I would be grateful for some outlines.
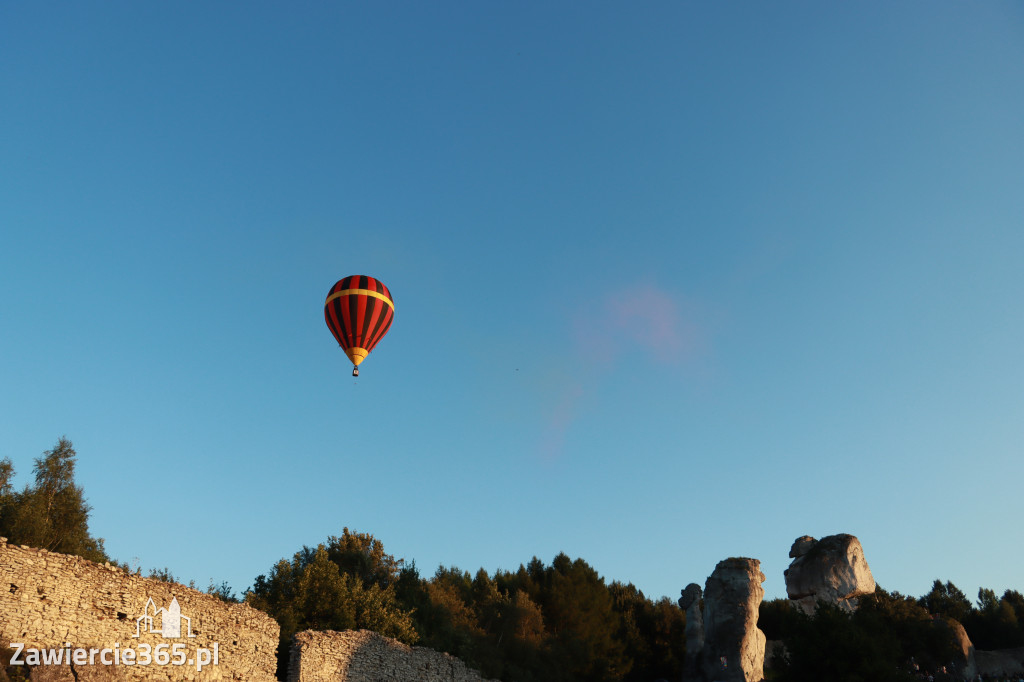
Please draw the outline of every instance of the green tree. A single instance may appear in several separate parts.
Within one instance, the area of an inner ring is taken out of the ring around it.
[[[931,613],[935,615],[944,615],[963,623],[972,610],[971,600],[949,580],[944,585],[940,580],[936,579],[933,584],[931,591],[918,601]]]
[[[252,588],[245,596],[245,603],[270,615],[278,622],[280,628],[277,679],[287,679],[293,634],[301,631],[299,611],[297,600],[298,580],[301,575],[300,553],[297,553],[292,562],[282,559],[278,561],[268,575],[258,575]]]
[[[219,599],[227,603],[240,603],[242,600],[236,595],[231,587],[226,580],[217,585],[211,577],[206,593]]]
[[[34,485],[28,486],[20,493],[12,493],[13,466],[8,458],[0,462],[0,532],[12,542],[42,548],[59,553],[77,555],[98,562],[105,562],[109,560],[104,550],[102,539],[93,538],[88,531],[88,519],[91,508],[85,501],[83,489],[74,482],[76,453],[70,440],[62,436],[53,449],[45,452],[34,464]]]
[[[151,568],[148,573],[147,578],[154,579],[162,582],[173,583],[177,583],[178,581],[173,574],[169,567],[164,567],[162,568]]]
[[[1007,589],[1002,596],[1002,601],[1005,601],[1013,609],[1019,624],[1024,628],[1024,596],[1019,591]]]
[[[5,458],[0,461],[0,535],[10,538],[15,508],[16,497],[12,484],[14,473],[13,463],[9,458]]]
[[[501,679],[519,682],[538,682],[551,679],[548,671],[556,669],[556,664],[544,646],[547,638],[541,608],[532,601],[525,591],[516,591],[503,611],[502,622],[502,631],[499,640],[503,657]]]
[[[1008,591],[1001,600],[992,589],[980,588],[978,595],[978,608],[971,613],[963,624],[973,644],[980,649],[993,649],[1014,648],[1024,645],[1024,630],[1021,629],[1013,594]]]
[[[948,616],[933,617],[917,600],[896,592],[889,593],[880,587],[871,595],[861,598],[859,608],[854,618],[858,625],[869,632],[882,633],[899,644],[900,652],[900,664],[904,665],[912,659],[925,669],[936,670],[961,657]]]
[[[829,680],[837,682],[902,682],[914,679],[913,663],[917,663],[921,669],[935,671],[957,659],[957,647],[953,631],[945,617],[936,619],[915,599],[878,588],[874,594],[861,598],[858,610],[850,614],[833,605],[819,603],[813,617],[793,609],[790,613],[776,611],[776,621],[767,625],[777,633],[782,630],[786,651],[781,660],[775,659],[779,680],[786,682]]]
[[[654,603],[632,584],[625,585],[614,581],[609,587],[615,610],[619,615],[620,629],[616,637],[625,646],[625,654],[632,662],[632,668],[624,679],[628,681],[645,681],[659,678],[678,679],[682,677],[683,661],[685,657],[685,614],[679,606],[666,597]]]
[[[342,573],[358,577],[363,584],[368,585],[374,582],[384,588],[396,582],[404,565],[404,561],[386,553],[382,543],[371,535],[352,531],[345,527],[341,536],[329,536],[326,547],[330,560],[337,565]]]
[[[588,682],[602,682],[621,679],[629,672],[632,662],[625,653],[625,645],[615,636],[620,628],[620,617],[614,610],[612,596],[597,572],[581,559],[572,560],[561,552],[544,572],[540,603],[558,657],[565,666],[564,670],[575,679]]]
[[[993,589],[981,588],[979,590],[977,603],[978,605],[978,609],[983,612],[993,612],[998,610],[1000,602]]]
[[[348,575],[342,576],[338,566],[330,560],[324,546],[320,545],[313,556],[312,560],[298,570],[298,583],[295,595],[301,628],[320,631],[353,629],[356,625],[356,608],[354,596],[354,583],[360,584],[358,579]]]
[[[434,576],[424,584],[424,593],[429,599],[416,610],[415,618],[425,645],[457,656],[486,677],[517,682],[554,682],[569,678],[564,673],[565,668],[550,650],[551,639],[546,630],[540,606],[531,599],[518,575],[497,571],[492,578],[483,568],[473,576],[455,567],[439,567]]]
[[[785,639],[786,653],[778,663],[779,679],[788,682],[819,682],[826,679],[835,682],[908,682],[913,679],[908,672],[900,669],[902,653],[897,642],[882,631],[875,633],[860,626],[849,614],[830,604],[819,604],[814,615],[809,617],[802,614],[789,625],[795,629]]]
[[[432,578],[424,587],[428,602],[416,612],[417,620],[424,635],[424,645],[450,653],[469,662],[476,662],[478,644],[486,634],[477,621],[477,614],[471,605],[472,597],[472,582],[468,574],[456,568],[439,567]]]
[[[778,598],[770,600],[763,600],[759,608],[757,627],[763,631],[767,640],[784,640],[797,629],[802,614],[789,598]]]
[[[258,576],[251,591],[246,594],[246,603],[267,613],[277,620],[282,630],[278,654],[278,674],[283,679],[287,672],[293,634],[307,629],[320,630],[369,629],[410,644],[417,642],[418,635],[413,623],[412,614],[398,603],[393,586],[383,587],[374,581],[367,585],[359,575],[343,571],[332,559],[328,546],[321,544],[315,549],[304,547],[289,561],[282,559],[274,566],[269,575]]]
[[[505,613],[505,632],[511,633],[511,637],[520,640],[526,644],[538,648],[543,642],[545,630],[542,611],[539,606],[532,601],[527,593],[520,591],[514,594]]]

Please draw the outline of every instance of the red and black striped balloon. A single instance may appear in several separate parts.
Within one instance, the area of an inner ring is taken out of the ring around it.
[[[327,325],[342,348],[355,366],[359,365],[389,330],[394,316],[394,303],[389,289],[381,282],[370,276],[361,275],[346,277],[340,280],[330,289],[325,304],[325,318]]]

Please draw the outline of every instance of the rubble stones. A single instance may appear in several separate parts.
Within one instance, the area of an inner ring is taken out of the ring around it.
[[[294,636],[288,682],[376,682],[386,680],[428,682],[488,682],[458,659],[447,654],[420,647],[412,647],[368,630],[350,630],[341,632],[304,631]]]

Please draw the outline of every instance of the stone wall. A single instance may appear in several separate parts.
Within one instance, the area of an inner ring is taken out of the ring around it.
[[[991,651],[978,650],[975,652],[978,672],[987,678],[1008,677],[1024,678],[1024,648],[1016,648]]]
[[[330,632],[307,631],[296,634],[291,653],[288,682],[471,682],[488,682],[455,657],[429,649],[410,646],[367,630]]]
[[[233,680],[268,682],[275,680],[276,654],[280,628],[268,615],[242,604],[229,604],[213,596],[176,584],[130,575],[115,566],[97,564],[81,558],[8,544],[0,537],[0,645],[14,649],[13,643],[24,645],[21,659],[31,663],[31,649],[62,651],[61,665],[45,665],[33,672],[33,679],[196,681]],[[160,665],[156,657],[166,652],[172,662]],[[87,650],[82,655],[74,654],[68,666],[67,655],[77,649]],[[146,652],[153,661],[144,666]],[[199,662],[209,659],[199,672]]]

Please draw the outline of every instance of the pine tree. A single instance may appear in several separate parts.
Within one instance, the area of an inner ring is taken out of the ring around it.
[[[88,528],[88,519],[91,508],[86,502],[82,487],[74,483],[76,453],[70,440],[62,436],[53,449],[45,452],[34,464],[35,483],[19,493],[12,490],[11,481],[14,471],[9,458],[0,462],[0,532],[13,543],[42,548],[59,553],[77,555],[98,562],[109,561],[104,549],[102,539],[92,538]]]

